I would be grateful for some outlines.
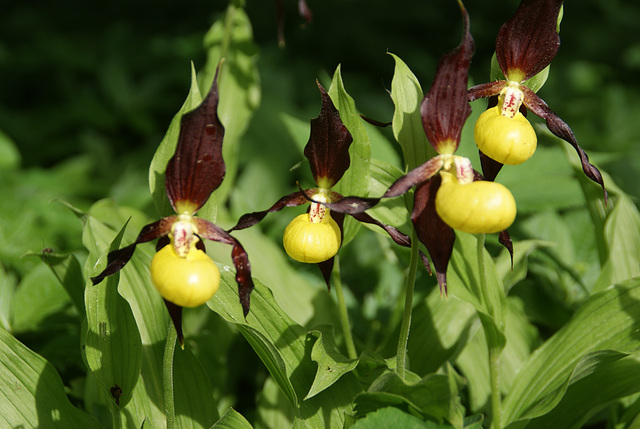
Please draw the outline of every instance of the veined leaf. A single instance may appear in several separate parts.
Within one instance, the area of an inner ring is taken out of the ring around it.
[[[62,380],[52,365],[43,358],[30,350],[0,327],[0,410],[0,426],[10,428],[51,428],[70,429],[101,428],[100,424],[89,415],[71,405],[66,396]]]
[[[214,424],[210,429],[252,429],[253,427],[243,416],[232,408],[229,408],[225,414],[221,417],[219,421]]]
[[[611,362],[611,354],[621,357],[626,353],[631,353],[640,349],[640,339],[637,335],[640,325],[640,280],[636,278],[619,284],[594,295],[585,302],[575,315],[572,320],[534,352],[517,375],[511,391],[503,403],[503,421],[508,424],[541,416],[548,412],[556,406],[564,394],[568,385],[596,371],[602,364]]]

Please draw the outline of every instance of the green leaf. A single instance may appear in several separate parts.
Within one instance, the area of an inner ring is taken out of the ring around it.
[[[390,225],[405,231],[410,231],[412,227],[410,223],[410,216],[402,198],[391,198],[389,199],[383,199],[371,209],[367,212],[374,218],[385,224]],[[382,196],[392,183],[404,174],[399,168],[384,161],[375,159],[371,159],[371,174],[369,186],[369,195],[374,196]],[[378,226],[370,226],[371,229],[386,235]]]
[[[316,338],[307,334],[304,328],[292,321],[278,306],[269,290],[259,282],[254,280],[256,286],[251,296],[251,310],[245,321],[238,299],[237,287],[232,270],[224,268],[222,272],[220,289],[208,303],[209,307],[230,323],[235,325],[255,351],[296,410],[296,420],[293,427],[306,427],[310,428],[340,426],[344,425],[345,413],[351,411],[352,398],[362,389],[353,374],[346,374],[329,388],[309,399],[304,400],[312,385],[318,365],[311,360],[311,351]]]
[[[350,427],[353,429],[368,429],[391,428],[416,429],[454,429],[449,425],[444,425],[428,421],[424,421],[397,408],[391,407],[386,407],[370,413]]]
[[[550,427],[575,428],[580,428],[596,413],[616,400],[629,396],[640,391],[640,358],[637,353],[601,366],[598,370],[570,385],[565,395],[556,408],[547,414],[530,422],[526,428],[546,428]]]
[[[20,153],[17,148],[15,142],[6,134],[0,130],[0,170],[12,170],[18,168],[21,162],[21,157]]]
[[[462,423],[463,419],[459,403],[458,390],[462,382],[458,375],[453,391],[448,375],[438,374],[431,374],[420,380],[416,381],[402,380],[396,371],[387,371],[375,380],[373,384],[369,387],[368,391],[357,396],[355,402],[355,408],[357,415],[361,416],[388,406],[398,407],[412,413],[441,421],[458,422]]]
[[[214,424],[210,429],[252,429],[253,427],[243,416],[232,408],[229,408],[219,421]]]
[[[178,140],[180,129],[180,122],[183,115],[195,109],[202,101],[202,97],[197,82],[195,70],[193,64],[191,64],[191,86],[189,92],[185,101],[180,109],[172,119],[169,126],[152,159],[149,170],[149,186],[155,206],[161,216],[166,216],[174,212],[167,198],[165,187],[165,173],[167,164],[175,152]]]
[[[599,365],[611,362],[611,354],[621,356],[625,353],[632,353],[640,348],[640,339],[637,335],[640,324],[640,279],[635,279],[619,284],[592,296],[576,313],[572,320],[534,352],[517,375],[511,391],[503,403],[503,421],[507,424],[540,416],[551,410],[561,399],[569,384],[592,373]]]
[[[113,397],[114,403],[123,409],[133,396],[133,389],[138,381],[142,363],[142,344],[133,314],[126,300],[119,295],[117,289],[119,275],[118,273],[97,285],[88,284],[85,290],[85,305],[87,317],[87,329],[84,342],[86,349],[86,360],[89,367],[99,380],[101,386],[107,397]],[[89,271],[89,277],[96,275],[103,270],[106,265],[106,252],[93,269]],[[113,251],[119,247],[126,224],[109,247],[109,251]]]
[[[52,365],[43,358],[30,350],[4,330],[0,328],[0,393],[0,426],[10,428],[60,428],[68,429],[101,428],[100,424],[89,415],[71,405],[66,395],[62,380]]]
[[[354,195],[366,197],[369,189],[371,149],[370,141],[362,120],[357,111],[354,100],[345,90],[341,74],[341,67],[337,66],[328,93],[340,115],[341,120],[352,135],[353,141],[349,148],[350,166],[338,183],[334,186],[334,190],[344,195]],[[343,229],[344,234],[342,246],[346,245],[356,234],[361,224],[350,216],[346,216]]]
[[[323,391],[332,385],[345,374],[354,370],[358,364],[359,359],[350,359],[339,352],[335,344],[333,333],[329,330],[325,333],[319,330],[309,332],[318,338],[312,349],[311,355],[311,359],[318,364],[318,370],[312,385],[305,399],[310,398]]]
[[[420,113],[420,106],[424,96],[420,84],[415,76],[403,61],[394,54],[389,54],[395,59],[395,68],[391,86],[391,97],[395,105],[395,109],[392,124],[394,135],[402,149],[405,165],[411,170],[436,155],[435,151],[427,140]]]

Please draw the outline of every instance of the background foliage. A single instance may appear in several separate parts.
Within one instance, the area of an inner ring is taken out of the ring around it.
[[[85,314],[91,314],[84,288],[86,273],[131,216],[122,241],[130,242],[145,220],[158,218],[148,183],[149,162],[190,89],[190,61],[209,80],[211,71],[204,70],[218,39],[227,3],[190,0],[181,4],[114,2],[97,6],[76,1],[12,3],[0,15],[0,316],[2,390],[0,409],[8,409],[22,376],[33,381],[34,395],[49,406],[21,408],[25,422],[59,417],[61,427],[111,425],[111,407],[98,386],[102,383],[89,347],[84,351]],[[527,388],[529,403],[506,399],[511,418],[531,418],[528,428],[561,421],[564,428],[589,424],[631,428],[639,413],[637,366],[638,283],[640,244],[637,208],[640,146],[640,87],[636,81],[640,65],[640,7],[632,2],[588,0],[566,6],[561,28],[562,47],[540,96],[570,125],[593,161],[606,173],[613,204],[603,209],[598,191],[575,174],[574,155],[539,128],[540,148],[532,160],[499,174],[518,202],[519,216],[511,231],[516,247],[516,270],[510,272],[507,259],[489,236],[487,246],[496,261],[496,275],[508,291],[507,338],[500,383],[504,394]],[[374,427],[387,420],[434,416],[455,425],[463,416],[454,405],[445,416],[415,399],[391,373],[379,375],[394,352],[401,307],[403,278],[410,254],[365,227],[339,255],[357,349],[369,351],[353,363],[340,354],[343,338],[329,327],[337,317],[335,303],[315,269],[290,261],[280,249],[281,232],[294,214],[270,216],[255,230],[237,233],[251,258],[258,285],[253,300],[271,303],[286,327],[254,326],[260,319],[241,321],[229,278],[208,308],[185,312],[186,352],[176,351],[175,372],[196,367],[200,377],[182,373],[201,396],[189,398],[187,389],[176,382],[176,411],[182,427],[210,427],[221,417],[235,427],[287,427],[296,416],[315,428],[321,422],[343,423],[348,394],[367,389],[355,406],[356,427]],[[218,223],[229,228],[242,213],[265,209],[279,197],[295,190],[295,182],[312,183],[301,151],[308,138],[308,121],[320,110],[315,78],[328,88],[339,63],[345,88],[363,115],[390,122],[395,107],[389,95],[395,64],[388,51],[402,58],[427,90],[440,55],[458,44],[461,28],[456,2],[308,1],[315,18],[308,26],[297,16],[295,1],[284,1],[286,46],[278,47],[275,3],[249,0],[244,8],[254,33],[242,46],[243,58],[257,67],[244,118],[236,127],[238,138],[224,156],[233,167],[218,198]],[[458,397],[470,417],[485,412],[488,398],[482,332],[473,306],[456,294],[441,303],[433,278],[418,270],[415,313],[409,344],[410,367],[424,390]],[[146,321],[135,345],[114,345],[116,351],[132,350],[133,373],[150,374],[128,400],[145,402],[149,428],[163,423],[160,370],[168,320],[158,297],[148,290],[144,269],[154,250],[142,246],[136,271],[126,274],[119,292],[129,304],[117,319]],[[487,81],[497,28],[516,10],[517,0],[467,3],[477,53],[470,72],[472,83]],[[392,131],[364,124],[374,158],[404,169]],[[544,359],[554,357],[554,345],[576,340],[568,365],[545,366]],[[390,397],[402,397],[402,417],[372,411],[392,403]],[[211,244],[208,251],[217,261],[228,264],[228,249]],[[315,379],[318,362],[336,370],[340,377]],[[460,150],[477,160],[469,126]],[[253,349],[275,345],[272,362],[263,362]],[[286,347],[270,336],[293,325]],[[531,375],[543,380],[558,380],[531,393]],[[621,338],[607,338],[613,319],[618,320]],[[122,417],[125,427],[141,427],[136,415]],[[476,101],[470,125],[485,106]],[[335,413],[328,417],[318,411],[323,406]],[[602,302],[619,302],[614,310]],[[409,232],[399,215],[397,225]],[[593,386],[612,386],[610,393]],[[297,358],[307,365],[291,367]]]

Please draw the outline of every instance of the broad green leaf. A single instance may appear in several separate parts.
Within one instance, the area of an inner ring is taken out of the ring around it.
[[[142,344],[135,320],[127,301],[118,294],[117,287],[120,274],[116,274],[97,285],[88,284],[85,290],[85,305],[87,317],[87,329],[84,341],[87,365],[97,377],[106,396],[111,396],[118,407],[124,408],[132,397],[134,387],[138,381],[142,363]],[[93,269],[89,269],[90,276],[98,274],[106,265],[106,252]],[[109,251],[116,250],[120,245],[125,226],[109,246]]]
[[[15,142],[6,134],[0,130],[0,170],[12,170],[18,168],[21,162],[21,155],[16,146]]]
[[[526,428],[539,428],[560,427],[569,429],[582,427],[594,414],[615,401],[640,391],[640,358],[635,354],[604,365],[596,371],[569,386],[565,395],[556,408],[547,414],[530,422]]]
[[[447,361],[454,361],[456,356],[479,327],[474,306],[453,296],[443,300],[437,288],[433,288],[430,294],[413,309],[410,335],[408,343],[408,352],[411,371],[423,376],[436,371]]]
[[[254,421],[254,426],[258,429],[264,429],[292,427],[294,419],[295,410],[273,379],[274,378],[268,377],[259,393],[257,401],[256,419]]]
[[[252,429],[253,427],[243,416],[232,408],[229,408],[225,414],[210,428],[213,429]]]
[[[640,280],[635,279],[619,284],[594,295],[578,310],[572,320],[534,352],[518,373],[511,391],[503,403],[503,421],[507,424],[540,416],[548,412],[559,402],[570,383],[586,376],[604,362],[610,362],[611,353],[619,355],[634,352],[640,348],[640,340],[637,336],[637,332],[640,327]],[[602,351],[610,351],[603,355]]]
[[[75,254],[68,254],[64,255],[42,251],[41,253],[28,253],[24,256],[39,256],[43,261],[51,270],[60,283],[64,288],[71,299],[76,308],[81,314],[85,314],[84,301],[84,294],[85,280],[80,263]]]
[[[420,106],[424,96],[420,84],[415,76],[403,61],[394,54],[389,54],[394,58],[395,68],[391,88],[391,95],[395,108],[392,125],[395,138],[402,148],[404,159],[404,164],[411,170],[431,158],[436,154],[426,137],[420,113]]]
[[[357,415],[361,416],[388,406],[393,406],[414,413],[440,421],[458,422],[462,423],[463,418],[458,396],[458,390],[461,386],[461,380],[458,376],[457,384],[452,392],[448,375],[440,374],[431,374],[420,380],[416,381],[402,380],[395,371],[386,371],[369,387],[368,391],[357,396],[355,400]]]
[[[366,197],[369,190],[371,147],[369,137],[364,127],[363,122],[358,113],[353,99],[345,90],[341,74],[341,67],[337,66],[328,93],[340,115],[342,121],[351,134],[353,141],[349,148],[350,166],[338,183],[334,186],[334,190],[346,196],[351,195]],[[343,227],[344,236],[342,246],[346,245],[356,234],[360,226],[359,222],[347,215]]]
[[[2,324],[2,328],[9,331],[11,328],[11,307],[18,280],[17,282],[16,274],[8,273],[3,266],[0,262],[0,323]]]
[[[223,148],[223,156],[226,166],[225,180],[213,194],[213,198],[220,203],[225,202],[236,177],[240,147],[240,141],[251,121],[253,113],[259,105],[261,100],[260,79],[257,66],[258,49],[253,40],[253,32],[250,20],[244,10],[239,6],[239,2],[231,1],[223,18],[215,22],[204,37],[204,44],[207,54],[207,62],[199,77],[202,93],[206,92],[212,83],[216,68],[222,59],[219,81],[220,104],[218,110],[219,118],[225,128]],[[206,206],[199,212],[201,216],[214,221],[208,214],[210,209]]]
[[[68,400],[62,380],[52,365],[43,358],[30,350],[4,330],[0,328],[0,410],[0,426],[10,428],[50,428],[71,429],[100,428],[101,426],[94,418],[73,406]]]
[[[498,275],[505,287],[505,292],[508,292],[517,283],[526,278],[528,271],[528,262],[530,253],[534,252],[538,248],[551,246],[551,243],[540,240],[520,240],[513,242],[513,260],[508,250],[503,249],[498,257],[496,258],[495,263]]]
[[[309,399],[304,400],[312,385],[317,368],[317,364],[311,360],[311,350],[316,338],[308,335],[305,330],[290,319],[278,306],[269,290],[260,283],[254,280],[256,286],[251,296],[251,310],[245,321],[238,299],[237,288],[233,274],[230,269],[222,269],[220,289],[208,303],[209,307],[230,323],[234,324],[253,348],[296,410],[296,420],[293,427],[321,427],[342,426],[345,418],[344,413],[350,411],[353,398],[361,389],[353,374],[347,374],[329,388]]]
[[[382,200],[371,209],[367,211],[374,218],[385,224],[390,225],[405,231],[411,231],[410,216],[405,205],[404,199],[400,198],[391,198]],[[384,161],[375,159],[371,159],[371,174],[369,186],[369,195],[376,197],[383,195],[388,188],[400,177],[404,174],[400,169]],[[385,234],[386,233],[376,226],[370,226],[371,229]]]
[[[615,201],[612,210],[607,218],[604,229],[604,239],[608,249],[609,255],[594,289],[600,290],[612,284],[634,277],[640,276],[640,220],[640,214],[635,204],[626,195],[622,194]]]
[[[368,429],[391,428],[416,429],[454,429],[449,425],[439,424],[434,422],[422,420],[397,408],[391,407],[385,407],[368,414],[351,426],[351,429]]]
[[[326,389],[332,385],[345,374],[354,370],[358,364],[359,359],[349,359],[337,350],[332,331],[325,332],[318,330],[310,333],[318,338],[313,347],[311,354],[311,359],[318,364],[318,369],[313,384],[304,400],[312,397]]]

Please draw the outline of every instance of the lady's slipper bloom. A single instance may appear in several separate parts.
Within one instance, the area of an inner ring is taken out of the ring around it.
[[[592,180],[601,185],[606,202],[607,196],[602,177],[598,169],[589,162],[588,154],[579,146],[575,136],[570,128],[528,85],[527,80],[535,76],[546,68],[557,54],[560,44],[560,40],[557,29],[557,23],[563,0],[522,0],[514,16],[500,28],[496,42],[496,59],[505,79],[477,85],[469,89],[469,101],[487,97],[498,97],[498,104],[482,114],[476,124],[475,135],[481,154],[483,169],[488,179],[492,180],[504,164],[518,164],[532,155],[536,145],[535,135],[527,120],[520,114],[528,109],[545,120],[550,131],[573,146],[579,155],[584,173]]]
[[[339,113],[325,89],[318,83],[322,99],[322,106],[319,116],[311,120],[310,138],[304,150],[304,155],[309,161],[312,173],[317,187],[298,191],[281,198],[267,210],[245,214],[238,221],[229,231],[245,229],[258,223],[269,213],[280,211],[285,207],[294,207],[310,202],[309,211],[296,217],[285,230],[282,243],[288,255],[299,262],[318,264],[328,287],[335,256],[341,246],[344,215],[342,212],[334,212],[325,206],[334,201],[343,200],[343,196],[331,189],[342,177],[350,166],[349,148],[353,140],[352,136],[342,122]],[[404,246],[410,246],[410,239],[393,227],[381,223],[365,213],[361,212],[351,215],[359,221],[379,226],[385,230],[395,242]]]
[[[497,183],[482,181],[482,177],[473,169],[470,160],[454,154],[460,143],[462,128],[471,111],[467,95],[468,70],[474,50],[474,43],[469,30],[469,19],[464,6],[460,3],[464,24],[463,42],[454,50],[446,54],[440,59],[433,84],[421,103],[421,115],[424,129],[429,142],[439,154],[396,180],[381,198],[397,197],[415,186],[414,205],[411,218],[419,240],[426,246],[434,265],[441,293],[447,294],[446,273],[455,240],[455,229],[470,233],[490,233],[502,231],[500,241],[511,251],[511,242],[505,230],[511,225],[515,218],[516,211],[515,202],[509,190]],[[359,213],[375,205],[380,199],[348,197],[330,204],[326,204],[327,208],[352,214]],[[429,269],[429,262],[423,256],[424,265]]]
[[[109,254],[106,268],[91,281],[96,284],[123,268],[131,258],[137,245],[158,238],[157,252],[152,260],[150,270],[153,284],[163,297],[177,331],[182,345],[183,341],[181,325],[182,307],[195,307],[203,304],[215,294],[219,286],[220,274],[216,265],[205,253],[202,238],[232,245],[232,259],[235,266],[240,301],[245,317],[250,310],[250,294],[254,287],[247,254],[240,243],[227,232],[209,221],[195,216],[196,212],[205,204],[212,192],[221,185],[226,169],[222,156],[224,128],[220,122],[217,113],[219,98],[216,72],[210,91],[198,107],[181,118],[179,137],[175,153],[167,165],[165,175],[165,188],[170,203],[176,214],[161,219],[143,227],[134,243]]]

